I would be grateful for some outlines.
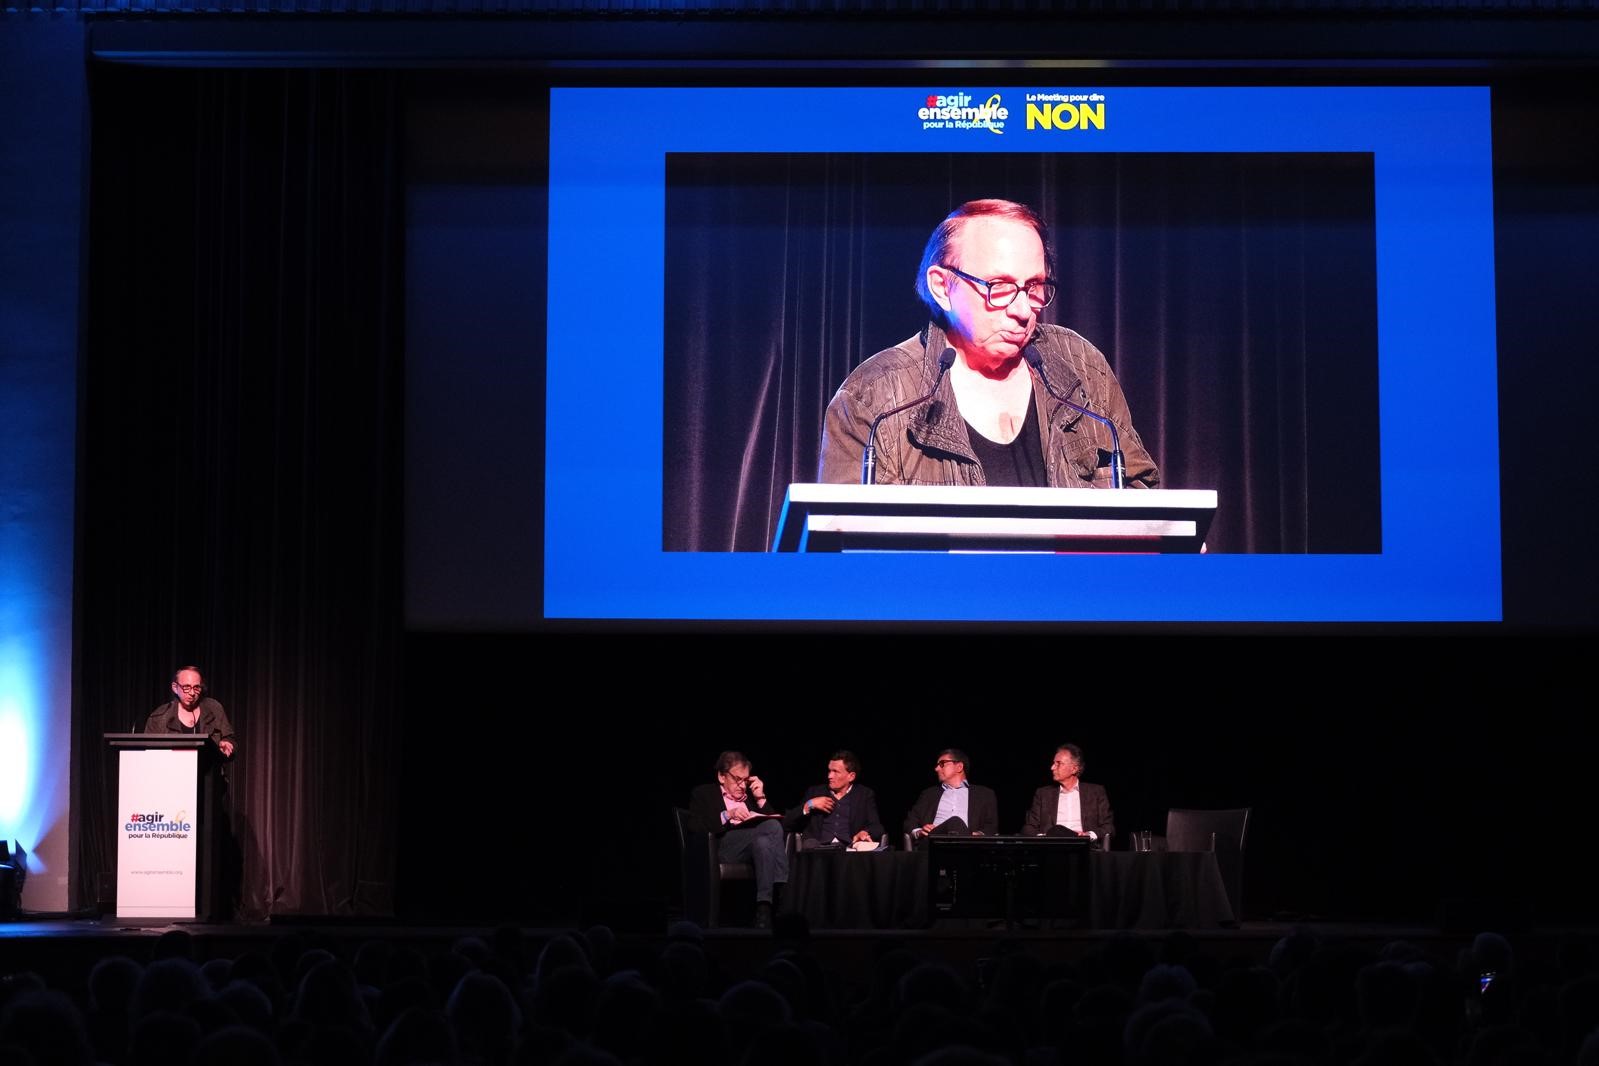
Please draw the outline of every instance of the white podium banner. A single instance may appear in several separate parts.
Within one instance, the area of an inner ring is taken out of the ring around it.
[[[195,912],[197,865],[197,784],[198,753],[194,750],[121,750],[119,768],[117,916],[122,917],[194,918]]]

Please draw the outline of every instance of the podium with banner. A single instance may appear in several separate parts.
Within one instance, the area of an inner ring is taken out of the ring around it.
[[[117,918],[195,918],[202,885],[201,864],[212,856],[200,846],[203,817],[201,760],[204,747],[210,742],[206,735],[184,734],[106,733],[105,740],[118,754],[117,823]]]

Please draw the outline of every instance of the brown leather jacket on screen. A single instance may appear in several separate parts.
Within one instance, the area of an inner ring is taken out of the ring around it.
[[[937,324],[930,324],[921,334],[864,361],[847,377],[829,405],[825,416],[818,480],[831,483],[859,483],[867,433],[875,415],[925,394],[937,376],[937,359],[948,343]],[[944,375],[933,401],[885,419],[878,431],[876,483],[925,484],[982,485],[986,483],[957,406],[949,374]],[[1118,428],[1125,458],[1127,487],[1156,487],[1160,471],[1133,427],[1125,397],[1103,355],[1080,335],[1063,327],[1041,324],[1035,336],[1050,382],[1058,392],[1112,420]],[[1110,434],[1105,427],[1051,398],[1034,377],[1033,390],[1050,487],[1110,487]]]

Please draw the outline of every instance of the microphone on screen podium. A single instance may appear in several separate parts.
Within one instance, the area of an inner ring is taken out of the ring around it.
[[[865,450],[863,454],[861,483],[868,485],[875,483],[875,461],[876,437],[880,423],[888,417],[931,400],[937,392],[942,379],[953,364],[957,354],[952,347],[946,347],[939,358],[937,374],[931,389],[924,395],[876,416],[871,424]]]
[[[1023,357],[1036,374],[1049,395],[1064,405],[1104,425],[1110,433],[1112,446],[1111,453],[1112,488],[1123,488],[1125,481],[1125,459],[1120,445],[1118,429],[1110,419],[1071,400],[1057,392],[1047,377],[1042,354],[1037,348],[1036,335],[1023,350]]]

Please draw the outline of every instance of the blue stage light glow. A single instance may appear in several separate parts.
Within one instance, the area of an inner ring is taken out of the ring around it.
[[[29,664],[32,657],[21,638],[0,637],[0,838],[17,840],[31,851],[38,839],[38,817],[29,808],[29,800],[37,785],[39,754],[36,749],[39,735],[38,721],[42,714],[30,675]],[[7,595],[3,629],[14,631],[16,595]]]
[[[0,516],[0,837],[22,846],[30,876],[53,870],[52,880],[30,880],[26,906],[42,910],[64,909],[67,899],[67,847],[69,798],[72,519],[70,425],[62,426],[47,404],[37,402],[46,389],[29,393],[28,389],[0,390],[0,423],[12,431],[0,452],[0,491],[7,504]]]
[[[0,167],[0,321],[5,324],[0,365],[0,835],[21,845],[29,858],[23,907],[36,911],[65,911],[69,898],[69,853],[76,424],[82,285],[80,270],[88,80],[83,74],[84,26],[71,19],[35,21],[26,33],[0,33],[0,159],[18,164]]]

